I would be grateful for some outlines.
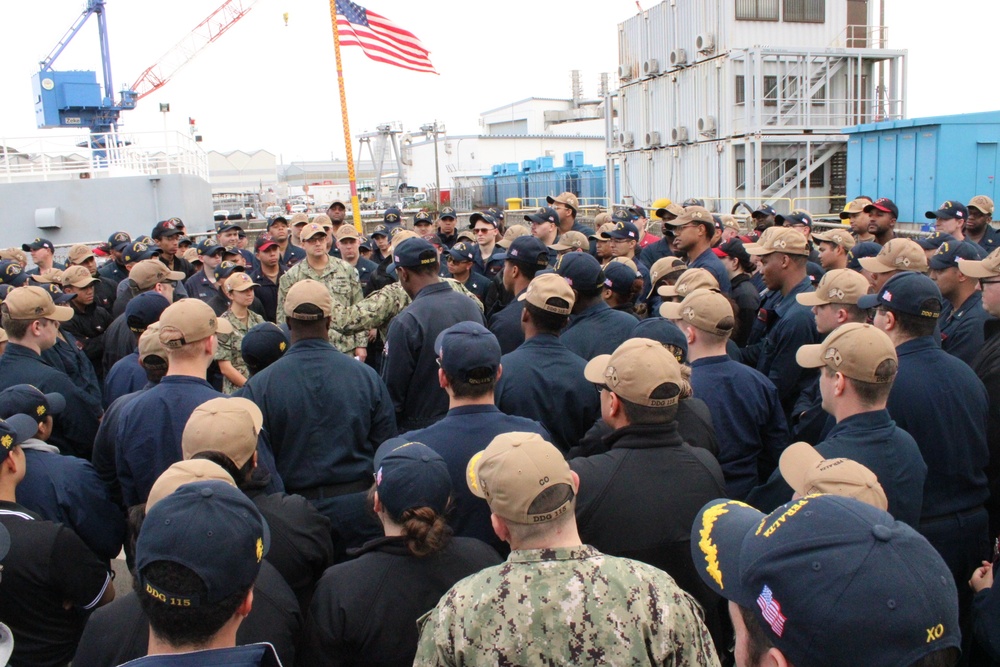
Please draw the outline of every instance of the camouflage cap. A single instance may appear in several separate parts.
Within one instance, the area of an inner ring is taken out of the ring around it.
[[[159,322],[154,322],[146,327],[139,337],[138,345],[139,361],[141,362],[150,356],[156,356],[166,360],[167,358],[167,348],[159,341],[159,331],[160,327]]]
[[[553,272],[539,275],[532,279],[524,293],[518,296],[518,300],[525,301],[545,311],[560,315],[569,315],[575,302],[575,293],[566,280],[561,276]]]
[[[584,375],[588,381],[606,388],[629,402],[642,406],[658,408],[676,405],[679,399],[679,390],[682,382],[680,366],[673,354],[658,341],[644,338],[633,338],[625,341],[611,355],[598,355],[585,366]],[[667,397],[653,397],[663,385],[672,385],[678,390]]]
[[[994,211],[994,203],[992,199],[985,195],[977,195],[971,199],[967,205],[967,208],[975,208],[985,215],[992,215]]]
[[[73,308],[68,306],[58,306],[53,302],[52,295],[46,290],[37,286],[24,286],[12,289],[3,301],[2,308],[13,320],[25,320],[48,319],[60,322],[66,322],[73,318],[74,312]]]
[[[911,271],[926,272],[928,268],[928,261],[924,250],[914,241],[904,238],[893,238],[885,244],[879,254],[874,257],[863,257],[859,259],[862,268],[873,273],[884,273],[892,271]]]
[[[185,278],[185,274],[178,271],[172,271],[156,258],[138,261],[130,270],[129,277],[135,284],[138,289],[143,290],[152,289],[156,284],[168,281],[180,281]]]
[[[471,493],[486,500],[492,513],[512,523],[532,525],[552,521],[571,511],[574,494],[574,484],[571,470],[562,453],[553,445],[536,433],[512,432],[496,436],[485,450],[480,451],[471,458],[466,469],[466,481]],[[548,490],[561,485],[566,485],[565,494],[554,493]]]
[[[665,285],[658,288],[657,292],[660,296],[669,298],[679,296],[683,297],[697,289],[708,289],[719,290],[720,286],[713,274],[704,268],[687,268],[679,277],[674,285]]]
[[[872,471],[858,462],[845,458],[826,459],[809,444],[805,442],[797,442],[788,446],[781,455],[779,462],[780,471],[787,484],[800,496],[823,493],[827,493],[855,499],[883,510],[888,510],[888,502],[883,488]]]
[[[1000,247],[990,253],[986,258],[979,260],[958,259],[957,263],[960,272],[965,275],[974,278],[990,278],[1000,276]]]
[[[660,312],[663,317],[672,320],[679,320],[687,323],[699,330],[719,336],[729,336],[735,327],[736,323],[732,307],[728,299],[719,292],[707,289],[696,289],[686,295],[680,303],[670,302],[662,304]]]
[[[101,282],[99,278],[94,277],[86,267],[78,265],[74,265],[69,267],[62,272],[61,280],[58,282],[63,286],[71,286],[77,288],[85,288],[97,283]]]
[[[193,298],[185,298],[173,303],[162,312],[159,319],[160,329],[159,335],[160,341],[167,349],[177,349],[187,344],[198,342],[219,333],[228,334],[233,332],[232,326],[227,319],[218,318],[211,306],[201,300]]]
[[[825,366],[850,378],[864,382],[882,384],[891,383],[895,376],[880,375],[877,371],[884,362],[897,360],[895,346],[886,333],[872,325],[857,323],[847,323],[839,327],[829,334],[823,342],[819,344],[800,346],[796,354],[796,361],[802,368],[821,368]]]
[[[828,242],[841,247],[846,251],[850,251],[856,243],[855,237],[846,229],[835,228],[823,233],[813,233],[812,235],[814,240]]]
[[[810,252],[810,246],[807,237],[799,231],[789,227],[772,227],[773,231],[769,234],[762,235],[758,242],[745,245],[745,249],[749,255],[766,255],[774,253],[782,253],[790,255],[799,255],[808,256]]]
[[[150,490],[146,503],[146,511],[150,509],[163,499],[171,494],[184,484],[214,480],[221,481],[236,487],[235,482],[226,470],[217,464],[207,459],[177,461],[164,471],[156,480]]]
[[[75,244],[70,249],[68,255],[68,260],[70,264],[76,265],[81,264],[91,258],[96,258],[91,248],[85,244]]]
[[[314,280],[308,279],[294,283],[289,290],[285,299],[283,309],[287,318],[306,321],[322,319],[331,315],[333,308],[333,302],[331,294],[324,284]],[[314,313],[296,312],[304,305],[312,305],[319,309],[321,313]]]
[[[804,292],[796,295],[796,299],[799,304],[807,306],[816,306],[834,303],[841,304],[857,304],[859,299],[868,293],[869,284],[867,279],[859,273],[850,269],[834,269],[825,273],[813,292]]]
[[[219,397],[202,403],[191,414],[184,428],[182,436],[182,452],[184,460],[204,451],[218,451],[226,455],[238,468],[242,468],[257,450],[258,437],[263,425],[263,416],[261,410],[254,402],[244,398],[234,397]]]

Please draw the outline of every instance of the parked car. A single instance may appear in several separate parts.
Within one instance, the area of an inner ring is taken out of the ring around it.
[[[308,206],[304,204],[296,204],[291,207],[291,214],[302,213],[308,213]]]
[[[266,208],[265,217],[269,219],[277,216],[284,215],[284,208],[279,206],[270,206]]]

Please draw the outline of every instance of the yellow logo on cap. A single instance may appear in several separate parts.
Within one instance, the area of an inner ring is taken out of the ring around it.
[[[260,563],[262,559],[263,555],[263,543],[262,538],[257,538],[256,545],[256,558],[258,563]]]
[[[36,413],[38,416],[42,416],[46,413],[46,409],[44,405],[38,405],[36,409]]]
[[[944,634],[945,629],[943,625],[939,623],[935,626],[926,629],[927,635],[926,643],[930,643],[937,640],[941,638]]]
[[[706,510],[702,516],[702,526],[699,532],[700,539],[698,545],[705,557],[706,565],[706,573],[717,583],[719,587],[724,589],[723,578],[718,559],[718,547],[712,540],[712,528],[720,516],[728,512],[727,501]],[[734,502],[733,504],[743,505],[743,503]]]
[[[286,347],[286,343],[283,341],[282,340],[279,344],[279,350],[283,352],[284,351]]]
[[[793,516],[803,507],[808,503],[810,498],[814,497],[817,494],[813,494],[802,499],[789,507],[776,519],[770,525],[763,533],[764,537],[770,537],[781,525],[787,521],[789,517]],[[759,526],[756,534],[759,535],[766,521]]]
[[[478,461],[484,454],[485,450],[478,452],[471,458],[467,467],[467,483],[471,491],[480,491],[478,478],[476,474],[476,465]]]
[[[13,440],[12,436],[8,435],[4,435],[0,440],[0,445],[2,445],[5,449],[9,450],[13,444]]]

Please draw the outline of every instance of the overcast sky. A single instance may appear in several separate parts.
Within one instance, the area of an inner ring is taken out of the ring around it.
[[[478,132],[478,113],[525,97],[570,97],[570,70],[581,69],[585,96],[595,95],[600,74],[617,68],[617,24],[637,13],[635,0],[507,0],[503,3],[460,0],[360,0],[363,4],[415,33],[429,50],[440,76],[411,72],[368,60],[356,46],[343,51],[352,136],[387,121],[401,121],[409,131],[438,118],[452,134]],[[160,90],[143,99],[136,110],[123,114],[125,131],[161,131],[165,123],[158,104],[169,101],[168,128],[186,130],[188,117],[195,117],[206,148],[222,151],[268,149],[285,160],[344,158],[344,150],[328,2],[324,0],[259,0],[246,16]],[[1000,109],[1000,88],[996,83],[999,54],[989,32],[977,36],[974,26],[1000,26],[1000,3],[995,0],[951,0],[947,5],[929,0],[886,0],[890,47],[909,49],[908,115],[912,117]],[[5,35],[0,44],[0,141],[18,146],[11,138],[63,132],[36,129],[30,80],[42,59],[84,8],[84,0],[44,0],[32,3],[3,0]],[[223,0],[109,0],[107,8],[115,88],[129,84],[220,4]],[[57,62],[56,69],[100,69],[96,21],[93,17]],[[640,0],[646,9],[654,3]]]

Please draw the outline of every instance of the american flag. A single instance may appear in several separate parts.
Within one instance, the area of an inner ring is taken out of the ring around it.
[[[757,600],[758,605],[762,612],[763,617],[767,620],[772,630],[778,637],[782,636],[784,624],[787,619],[781,612],[779,603],[773,599],[772,592],[768,586],[764,586],[762,591]]]
[[[349,0],[336,0],[337,22],[341,46],[359,45],[370,59],[399,67],[422,72],[436,73],[428,57],[429,52],[415,35],[397,26],[388,19]]]

